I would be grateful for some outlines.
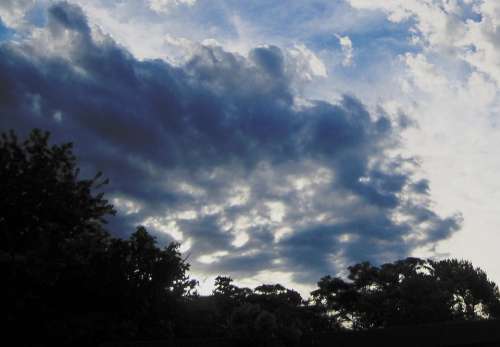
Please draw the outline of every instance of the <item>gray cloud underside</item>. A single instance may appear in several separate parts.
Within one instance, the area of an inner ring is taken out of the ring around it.
[[[311,100],[299,105],[296,101],[286,59],[278,47],[257,47],[246,58],[215,47],[202,47],[187,64],[177,68],[161,60],[139,61],[108,37],[92,31],[81,8],[62,2],[49,8],[47,25],[31,38],[21,43],[3,43],[0,47],[0,129],[14,128],[23,133],[34,127],[51,130],[55,141],[73,141],[85,171],[101,170],[112,180],[108,195],[115,198],[121,213],[110,224],[115,233],[123,235],[133,231],[133,225],[143,223],[168,240],[167,232],[192,245],[190,261],[196,271],[208,273],[229,273],[237,277],[250,276],[263,270],[292,272],[295,281],[309,283],[328,273],[336,272],[342,264],[361,260],[384,261],[407,255],[416,247],[429,245],[448,237],[460,227],[460,216],[441,218],[431,210],[428,181],[413,179],[417,167],[412,159],[387,154],[399,144],[398,128],[382,114],[371,116],[359,100],[347,95],[337,104]],[[217,253],[213,261],[205,261],[199,256]]]

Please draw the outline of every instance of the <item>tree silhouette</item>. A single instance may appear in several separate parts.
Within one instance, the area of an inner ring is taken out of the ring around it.
[[[163,248],[158,247],[154,238],[141,226],[128,240],[114,238],[104,229],[105,219],[115,213],[112,207],[97,190],[108,182],[98,173],[93,179],[81,179],[71,144],[49,146],[49,133],[34,130],[26,141],[20,143],[14,133],[2,134],[0,142],[0,239],[0,267],[5,286],[1,286],[0,292],[6,330],[15,336],[17,331],[30,331],[30,334],[18,333],[18,337],[33,339],[33,343],[92,344],[96,341],[117,339],[156,338],[172,336],[176,329],[176,321],[182,310],[183,297],[192,292],[196,283],[187,276],[188,265],[181,257],[176,243]]]
[[[316,305],[323,306],[330,315],[346,325],[350,325],[356,329],[426,323],[453,320],[471,320],[495,317],[500,296],[496,285],[487,279],[486,274],[466,261],[450,260],[436,261],[413,258],[392,262],[378,267],[365,262],[349,267],[348,280],[327,276],[318,281],[318,289],[311,293]]]
[[[280,284],[263,284],[252,289],[246,288],[241,288],[235,285],[230,277],[218,276],[215,281],[215,286],[213,294],[219,314],[217,318],[218,324],[225,327],[226,335],[238,340],[238,345],[267,346],[292,346],[299,345],[302,335],[335,330],[336,326],[332,324],[322,315],[323,311],[303,300],[299,293],[291,289],[286,288]]]
[[[26,141],[20,143],[14,133],[2,134],[0,141],[0,180],[1,188],[0,207],[2,213],[0,217],[1,239],[0,246],[2,251],[12,254],[36,250],[40,252],[53,254],[67,237],[76,237],[81,234],[101,232],[105,217],[115,213],[112,206],[103,198],[103,194],[96,194],[92,192],[109,182],[101,179],[101,172],[91,179],[78,179],[79,170],[76,166],[76,159],[72,152],[72,143],[48,146],[49,133],[34,129]]]
[[[439,261],[428,261],[433,269],[434,277],[440,280],[445,288],[452,296],[452,312],[455,317],[466,320],[472,320],[484,318],[499,318],[499,293],[497,285],[493,282],[489,280],[485,272],[479,268],[473,266],[471,262],[463,260],[450,259]]]

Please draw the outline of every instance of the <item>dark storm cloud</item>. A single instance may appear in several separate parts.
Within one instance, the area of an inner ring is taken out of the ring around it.
[[[460,226],[459,217],[441,218],[430,209],[428,181],[415,181],[412,176],[415,167],[406,167],[411,158],[390,157],[386,152],[398,145],[398,130],[385,115],[371,116],[361,102],[352,96],[344,96],[338,105],[316,100],[301,106],[296,102],[286,58],[278,47],[262,47],[252,50],[247,58],[215,47],[201,47],[189,62],[179,68],[158,60],[139,61],[108,37],[90,29],[85,15],[79,7],[64,2],[49,8],[46,28],[35,37],[21,43],[0,44],[0,129],[14,128],[25,134],[34,127],[51,130],[55,141],[73,141],[85,172],[103,171],[112,181],[109,193],[122,213],[110,223],[115,232],[122,235],[130,232],[135,224],[144,223],[159,235],[164,231],[181,234],[184,242],[191,242],[190,260],[195,270],[232,273],[238,276],[250,276],[262,270],[292,271],[297,281],[314,281],[324,274],[337,271],[335,258],[347,261],[371,260],[380,261],[407,255],[414,247],[429,245],[446,238]],[[226,252],[213,263],[200,262],[198,256]]]

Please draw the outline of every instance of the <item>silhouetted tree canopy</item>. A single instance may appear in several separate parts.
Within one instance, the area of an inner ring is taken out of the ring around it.
[[[453,320],[469,320],[496,317],[499,295],[497,286],[487,278],[486,274],[480,268],[474,268],[470,262],[455,260],[434,261],[414,258],[407,259],[385,264],[378,267],[365,262],[350,266],[347,280],[325,276],[318,283],[318,289],[311,293],[315,304],[322,306],[340,321],[355,328],[367,328],[426,323]]]
[[[225,334],[239,341],[238,345],[261,346],[291,346],[298,345],[302,335],[335,330],[336,326],[331,324],[322,311],[304,301],[299,293],[291,289],[286,288],[280,284],[263,284],[253,289],[237,287],[230,277],[218,276],[215,280],[215,287],[213,291],[213,297],[216,301],[218,315],[217,320],[219,325],[224,327]]]
[[[5,286],[1,286],[1,299],[7,330],[13,332],[20,329],[31,333],[17,335],[35,339],[39,343],[49,339],[62,344],[121,338],[160,337],[171,336],[176,328],[175,321],[181,309],[179,303],[182,297],[192,292],[196,283],[187,276],[188,264],[183,261],[175,243],[163,248],[158,247],[154,238],[141,227],[126,240],[111,237],[104,228],[105,218],[115,213],[112,206],[97,191],[108,180],[102,180],[100,172],[93,179],[81,179],[71,144],[49,146],[49,134],[35,129],[26,141],[20,142],[14,133],[2,135],[0,141],[0,238],[0,265]]]
[[[78,179],[79,170],[76,166],[76,159],[72,152],[72,143],[51,146],[48,144],[49,134],[35,129],[26,141],[20,143],[14,133],[2,134],[0,141],[0,181],[1,187],[0,208],[3,214],[0,218],[1,238],[0,249],[7,253],[32,251],[36,249],[41,252],[53,254],[63,240],[84,234],[100,232],[106,216],[115,213],[112,206],[103,198],[103,194],[94,194],[94,191],[109,181],[101,179],[101,172],[91,179]]]

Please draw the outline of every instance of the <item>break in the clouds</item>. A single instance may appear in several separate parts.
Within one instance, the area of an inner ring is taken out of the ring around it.
[[[63,2],[48,7],[45,22],[23,37],[1,42],[0,49],[0,129],[13,128],[24,134],[33,127],[51,130],[54,141],[73,141],[85,172],[103,171],[111,180],[108,195],[120,213],[110,224],[114,232],[122,235],[130,233],[135,225],[143,224],[162,238],[181,242],[195,271],[204,274],[227,273],[238,278],[249,278],[264,273],[287,273],[295,283],[312,283],[325,274],[338,272],[347,264],[360,260],[387,261],[407,256],[417,247],[431,247],[459,229],[461,216],[440,216],[433,212],[428,181],[417,175],[419,164],[415,158],[398,154],[401,132],[405,125],[404,117],[389,117],[382,109],[371,113],[356,96],[344,95],[335,103],[304,98],[297,94],[296,80],[301,78],[301,58],[309,54],[304,46],[295,46],[295,55],[271,44],[253,48],[245,55],[229,52],[215,44],[194,46],[190,58],[183,64],[173,65],[161,59],[138,60],[99,28],[90,26],[83,10],[76,5]],[[312,74],[327,76],[325,67],[317,60],[310,68]],[[350,40],[339,37],[348,52]],[[166,5],[171,2],[152,2]]]

